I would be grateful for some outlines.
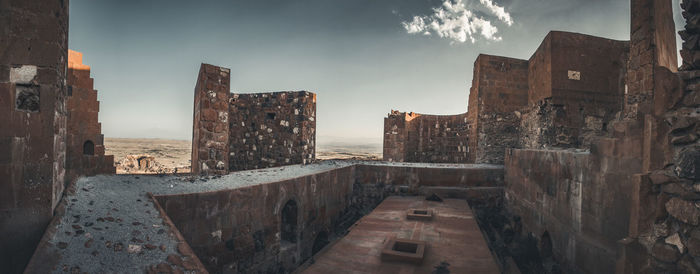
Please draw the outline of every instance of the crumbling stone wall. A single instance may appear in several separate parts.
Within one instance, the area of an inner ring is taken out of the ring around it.
[[[99,104],[97,97],[97,92],[93,87],[94,80],[90,77],[90,67],[82,63],[82,53],[68,50],[68,74],[67,81],[68,87],[66,104],[68,112],[67,121],[67,147],[66,160],[67,180],[71,181],[80,176],[88,176],[98,174],[113,174],[117,171],[114,162],[114,156],[105,154],[104,137],[101,133],[101,124],[98,120]]]
[[[285,92],[242,94],[231,94],[229,105],[230,132],[229,137],[229,167],[231,171],[263,168],[294,164],[304,164],[311,163],[315,158],[316,94],[305,91]]]
[[[700,223],[698,219],[700,212],[697,207],[700,177],[700,146],[698,142],[698,110],[700,106],[698,83],[700,75],[695,57],[698,51],[697,39],[700,35],[698,20],[700,16],[700,1],[683,0],[681,5],[687,28],[679,33],[684,40],[682,53],[683,61],[682,71],[674,74],[674,68],[669,68],[664,56],[675,57],[670,46],[672,40],[664,40],[651,46],[652,53],[641,62],[654,65],[653,70],[645,72],[652,82],[650,99],[639,103],[633,118],[643,126],[643,170],[636,177],[637,190],[633,194],[633,212],[629,236],[621,242],[619,273],[660,272],[694,273],[699,271],[700,247]],[[658,41],[674,31],[667,17],[649,18],[652,32],[643,39]],[[651,14],[657,16],[660,11],[670,13],[670,4],[656,1],[632,1],[640,9],[652,10]]]
[[[469,124],[465,114],[455,115],[427,115],[392,111],[385,120],[384,135],[384,152],[383,157],[386,161],[409,162],[448,163],[464,163],[468,161],[468,136]]]
[[[675,26],[673,21],[671,4],[667,1],[661,0],[631,0],[631,7],[632,19],[631,26],[630,56],[628,66],[627,86],[624,109],[624,117],[642,119],[644,113],[651,113],[654,90],[654,71],[657,66],[664,67],[673,72],[678,70],[675,34]]]
[[[520,118],[520,110],[527,105],[528,95],[528,61],[504,57],[480,54],[474,64],[474,74],[469,97],[469,106],[467,117],[470,125],[469,144],[470,158],[473,163],[503,163],[505,148],[518,147],[518,142]]]
[[[286,165],[312,163],[315,159],[316,94],[306,91],[242,94],[230,93],[230,69],[202,63],[195,89],[192,152],[192,174],[225,174],[232,171],[272,167]]]
[[[228,102],[230,86],[230,70],[207,64],[201,64],[197,82],[195,88],[192,151],[192,158],[191,162],[193,174],[228,174],[229,154],[229,115]]]
[[[628,51],[628,42],[611,40],[582,34],[552,31],[546,37],[538,49],[529,60],[529,80],[530,86],[528,94],[529,107],[523,110],[521,126],[521,147],[526,148],[588,148],[594,137],[606,134],[608,124],[622,108]]]
[[[65,186],[66,136],[66,77],[68,26],[68,1],[29,1],[0,1],[0,67],[0,179],[0,258],[0,267],[4,272],[15,273],[22,272],[53,214],[54,209],[61,197]]]

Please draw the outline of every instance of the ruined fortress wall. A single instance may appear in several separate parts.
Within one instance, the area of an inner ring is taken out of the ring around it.
[[[469,135],[470,144],[468,150],[472,155],[474,163],[503,163],[505,148],[518,147],[518,128],[520,123],[518,111],[527,105],[528,95],[528,61],[516,59],[482,54],[476,60],[474,66],[474,79],[469,98],[469,110],[467,116],[472,129]]]
[[[607,138],[596,145],[591,153],[562,150],[526,150],[516,149],[509,151],[506,157],[506,201],[509,211],[521,218],[524,233],[532,233],[540,240],[547,236],[552,244],[552,254],[567,269],[566,273],[611,273],[615,272],[618,246],[618,241],[628,235],[632,196],[624,194],[632,193],[635,188],[631,182],[634,172],[641,169],[640,150],[629,150],[641,142],[641,135],[622,139]]]
[[[383,161],[402,162],[407,162],[406,158],[407,150],[406,146],[408,141],[408,127],[409,119],[414,118],[407,113],[395,111],[392,110],[384,120],[383,151]]]
[[[104,137],[101,133],[101,125],[98,120],[99,104],[96,91],[93,86],[94,81],[90,76],[90,67],[82,63],[82,53],[69,50],[68,55],[68,74],[67,81],[68,87],[66,104],[68,112],[67,123],[67,145],[66,160],[67,180],[71,181],[80,176],[87,176],[104,173],[115,173],[114,156],[106,155],[103,141]]]
[[[626,63],[628,52],[628,42],[614,40],[574,33],[551,31],[530,59],[530,72],[529,107],[524,110],[521,125],[521,147],[526,148],[584,148],[589,146],[593,137],[600,135],[607,131],[607,123],[614,118],[617,112],[621,112],[625,85]]]
[[[65,82],[66,78],[68,26],[68,1],[0,1],[0,62],[0,179],[0,261],[0,269],[12,273],[18,273],[23,270],[44,231],[63,192],[65,183],[66,131]]]
[[[627,90],[624,109],[625,117],[634,118],[643,118],[644,113],[650,113],[652,106],[654,83],[654,71],[656,66],[664,67],[675,73],[678,67],[675,34],[675,26],[673,20],[671,2],[662,0],[631,0],[631,7],[632,16],[630,38],[630,57],[628,65]]]
[[[222,191],[199,193],[157,196],[158,201],[197,255],[210,272],[243,273],[290,271],[312,255],[314,243],[318,235],[325,233],[328,237],[339,236],[358,219],[369,212],[387,196],[414,190],[424,187],[440,187],[446,197],[471,188],[477,193],[484,192],[485,186],[501,186],[503,182],[503,168],[499,166],[472,166],[432,168],[372,165],[359,165],[325,171],[297,178]],[[285,241],[281,238],[285,205],[292,199],[297,209],[296,243]]]
[[[466,163],[468,159],[468,136],[469,125],[466,118],[466,114],[454,115],[427,115],[412,113],[392,112],[385,120],[384,145],[384,160],[388,161],[407,162],[452,163]]]
[[[229,170],[229,110],[228,105],[230,89],[230,70],[207,64],[201,64],[195,89],[193,120],[192,157],[191,163],[193,174],[226,174]]]
[[[229,160],[229,171],[263,168],[294,164],[307,164],[315,160],[316,94],[305,91],[298,92],[283,92],[240,94],[231,94],[229,109],[230,129],[228,138],[230,155]]]
[[[294,164],[306,164],[315,160],[316,94],[307,91],[240,94],[230,93],[230,69],[202,63],[195,89],[193,123],[192,174],[225,174],[232,171],[262,168]]]

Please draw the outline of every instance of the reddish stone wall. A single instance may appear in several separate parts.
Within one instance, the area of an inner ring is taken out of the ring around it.
[[[592,149],[591,153],[562,150],[524,150],[516,149],[508,152],[506,158],[506,206],[511,213],[520,217],[524,233],[532,233],[541,240],[544,235],[549,235],[552,245],[552,253],[559,263],[565,267],[565,273],[611,273],[615,271],[618,246],[617,242],[627,236],[631,211],[631,198],[635,185],[630,181],[641,168],[641,152],[634,148],[641,143],[641,136],[619,136],[623,139],[606,139]]]
[[[66,160],[67,180],[71,181],[80,176],[88,176],[105,173],[114,174],[116,170],[114,163],[114,156],[105,154],[105,150],[103,142],[104,137],[101,133],[101,124],[98,120],[99,104],[97,97],[97,92],[93,87],[94,80],[90,77],[90,67],[82,63],[82,53],[69,50],[68,55],[68,75],[67,80],[68,88],[66,105],[68,110],[67,127],[67,143]]]
[[[0,261],[0,270],[13,274],[22,272],[53,214],[54,208],[60,199],[65,186],[66,126],[65,86],[68,43],[68,1],[4,1],[0,2],[0,67],[0,179]]]
[[[331,238],[339,236],[359,218],[369,212],[387,196],[408,192],[417,193],[424,187],[439,187],[445,197],[462,194],[460,190],[472,188],[490,190],[484,187],[503,186],[503,167],[466,166],[449,168],[369,165],[360,165],[340,168],[292,179],[215,192],[157,196],[159,202],[202,262],[210,272],[256,273],[261,272],[282,272],[291,271],[311,256],[314,239],[323,231]],[[298,210],[297,243],[283,242],[281,238],[282,209],[289,200],[294,200]]]
[[[505,148],[517,147],[518,141],[519,114],[516,112],[527,105],[528,95],[528,61],[516,59],[481,54],[474,63],[474,73],[472,86],[469,97],[469,109],[467,115],[471,128],[469,136],[469,146],[470,158],[476,163],[503,163]]]
[[[643,119],[643,113],[650,113],[652,106],[654,83],[654,71],[656,66],[664,67],[674,72],[678,70],[675,34],[675,26],[673,21],[671,1],[659,0],[631,0],[631,9],[632,17],[631,26],[630,57],[628,65],[627,88],[627,96],[625,96],[625,108],[624,113],[626,117]]]
[[[582,34],[552,31],[547,36],[530,60],[530,72],[529,107],[523,111],[521,127],[521,145],[525,148],[564,147],[580,148],[589,146],[593,137],[603,134],[607,129],[607,123],[614,118],[616,113],[622,109],[628,48],[628,42],[611,40]]]
[[[191,162],[193,174],[226,174],[229,170],[229,113],[228,104],[230,88],[229,83],[231,70],[207,64],[201,64],[195,89],[192,149],[192,158]]]
[[[384,145],[384,160],[388,161],[407,162],[450,163],[466,163],[468,159],[468,135],[469,125],[466,118],[466,114],[454,115],[426,115],[414,113],[404,113],[393,110],[385,120]]]
[[[263,168],[294,164],[307,164],[315,160],[315,135],[316,94],[305,91],[285,92],[242,94],[232,94],[229,105],[230,132],[229,137],[229,167],[231,171]]]

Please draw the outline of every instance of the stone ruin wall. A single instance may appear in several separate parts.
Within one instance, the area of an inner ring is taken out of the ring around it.
[[[427,115],[392,111],[384,121],[385,125],[383,157],[385,161],[410,162],[453,163],[468,163],[468,137],[469,125],[466,114],[454,115]]]
[[[528,61],[511,58],[480,54],[474,64],[474,73],[469,98],[469,109],[467,114],[472,130],[469,136],[470,143],[469,150],[474,163],[503,163],[505,148],[517,147],[518,143],[520,117],[518,111],[527,105],[528,96]]]
[[[272,167],[286,165],[312,163],[315,159],[316,94],[307,91],[242,94],[230,93],[230,69],[202,63],[195,89],[193,121],[192,174],[226,174],[232,171]]]
[[[474,63],[474,75],[469,97],[469,110],[466,115],[467,120],[463,125],[452,124],[451,128],[466,128],[466,135],[462,134],[461,141],[468,140],[466,162],[479,163],[503,163],[505,148],[589,148],[593,138],[606,134],[609,122],[622,110],[629,45],[627,41],[618,41],[581,34],[552,31],[545,38],[529,61],[481,54]],[[427,115],[393,112],[385,119],[384,160],[415,162],[419,161],[432,162],[462,162],[460,158],[435,156],[425,157],[409,157],[409,155],[430,155],[442,140],[419,138],[421,146],[413,145],[410,136],[422,136],[422,127],[413,127]],[[450,150],[440,150],[443,155],[454,152]]]
[[[683,60],[682,70],[676,73],[674,28],[670,1],[644,0],[632,0],[631,50],[627,76],[628,92],[625,97],[624,114],[619,120],[611,121],[608,136],[594,138],[587,165],[570,163],[575,152],[558,152],[560,156],[544,166],[550,167],[536,171],[530,171],[533,159],[546,160],[550,151],[513,151],[506,163],[506,177],[508,208],[521,214],[524,232],[532,232],[541,238],[546,230],[554,249],[570,269],[604,273],[697,273],[700,268],[700,209],[696,206],[700,198],[700,146],[698,140],[700,120],[697,116],[700,105],[700,88],[696,88],[700,78],[700,63],[696,57],[700,32],[700,0],[682,0],[686,29],[680,33],[684,41],[681,53]],[[547,183],[542,178],[561,178],[556,182]],[[548,195],[550,188],[561,189]],[[571,219],[576,216],[582,216],[578,222]]]
[[[529,87],[528,98],[529,106],[523,110],[519,148],[589,148],[593,137],[604,135],[608,130],[608,124],[622,109],[628,51],[628,42],[613,40],[581,34],[551,31],[530,59],[529,66]]]
[[[201,64],[195,88],[192,149],[192,158],[191,162],[193,174],[227,174],[229,170],[229,117],[228,100],[230,89],[230,70],[207,64]]]
[[[67,81],[68,87],[66,105],[68,110],[67,125],[67,153],[66,162],[67,178],[69,182],[80,176],[88,176],[98,174],[113,174],[117,171],[114,162],[114,155],[105,155],[104,138],[101,132],[101,125],[98,120],[99,104],[97,97],[97,92],[93,87],[94,80],[90,77],[90,67],[82,63],[82,53],[68,50],[68,74]]]
[[[11,272],[22,272],[51,218],[54,210],[62,195],[65,186],[66,136],[66,74],[68,43],[68,1],[47,1],[39,5],[33,1],[2,1],[0,7],[0,59],[0,164],[0,224],[0,269]]]
[[[503,167],[497,166],[426,168],[407,166],[380,165],[357,165],[335,169],[297,178],[221,191],[185,194],[156,196],[157,200],[205,266],[211,273],[286,273],[291,272],[314,253],[314,245],[322,233],[329,240],[340,238],[360,218],[373,210],[385,197],[393,195],[427,195],[438,192],[443,198],[482,199],[502,195],[499,188],[503,186]],[[297,226],[294,243],[281,238],[283,208],[290,201],[294,201],[297,211]]]
[[[311,163],[315,158],[316,94],[309,92],[301,91],[299,92],[285,92],[238,94],[231,94],[229,102],[229,117],[230,121],[229,142],[229,171],[264,168],[285,165]]]

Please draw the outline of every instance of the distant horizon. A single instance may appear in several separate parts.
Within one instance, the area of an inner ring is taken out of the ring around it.
[[[607,0],[596,1],[450,0],[324,1],[320,0],[286,1],[238,1],[216,0],[203,2],[153,0],[147,1],[124,0],[118,2],[75,0],[70,5],[69,48],[84,54],[83,63],[90,66],[100,105],[99,119],[104,135],[109,138],[136,138],[190,140],[192,132],[193,90],[200,62],[231,68],[231,93],[246,93],[294,90],[306,90],[317,94],[317,138],[319,142],[343,140],[347,142],[370,140],[382,141],[383,119],[392,110],[440,115],[466,113],[474,61],[480,53],[528,60],[550,30],[574,32],[617,40],[629,40],[630,2]],[[673,0],[674,16],[677,30],[683,27],[678,0]]]

